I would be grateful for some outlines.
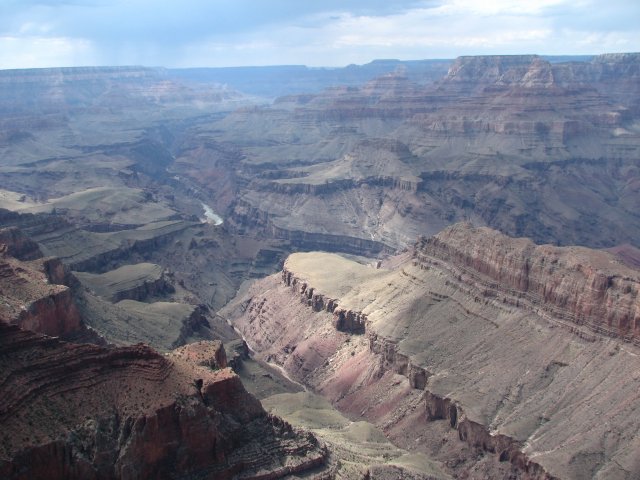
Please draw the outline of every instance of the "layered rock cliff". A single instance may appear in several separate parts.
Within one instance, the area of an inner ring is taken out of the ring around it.
[[[144,301],[150,297],[160,297],[175,290],[168,280],[166,270],[159,265],[147,263],[126,265],[102,274],[93,274],[86,272],[74,272],[75,276],[85,285],[98,295],[113,302],[116,302],[127,299],[139,301]]]
[[[0,229],[0,244],[2,247],[2,252],[19,260],[27,261],[41,258],[43,255],[37,243],[27,237],[21,230],[16,227],[9,227]]]
[[[122,108],[134,104],[138,107],[148,107],[152,105],[180,104],[187,105],[197,102],[217,104],[225,101],[240,98],[239,93],[219,85],[209,86],[186,85],[170,79],[166,69],[131,66],[121,67],[89,67],[3,70],[0,74],[0,85],[3,85],[3,107],[0,113],[16,115],[35,112],[48,113],[68,112],[73,110],[90,109],[94,112],[108,113],[108,108]]]
[[[216,124],[227,143],[235,145],[241,154],[233,172],[239,200],[232,205],[230,223],[241,231],[281,237],[288,231],[311,235],[324,234],[378,241],[391,248],[404,248],[422,233],[433,234],[453,222],[470,219],[513,236],[526,236],[543,243],[605,247],[634,242],[640,225],[634,213],[638,207],[638,97],[638,54],[599,56],[579,62],[552,62],[535,55],[460,57],[437,83],[424,85],[395,71],[358,87],[333,88],[316,95],[282,99],[272,106],[233,112]],[[254,224],[257,219],[275,228]],[[336,252],[340,245],[326,243]]]
[[[316,252],[290,255],[282,274],[260,282],[225,310],[259,356],[282,365],[290,374],[333,401],[344,412],[378,423],[394,441],[426,451],[450,466],[452,472],[484,478],[634,478],[639,472],[632,452],[640,445],[637,374],[637,294],[640,275],[609,253],[574,247],[535,246],[530,240],[509,238],[489,229],[460,224],[417,243],[413,251],[381,265],[361,265],[338,256]],[[339,308],[364,321],[364,332],[337,328],[335,312]],[[478,450],[492,454],[478,458]]]
[[[68,344],[13,327],[0,325],[1,369],[0,421],[3,426],[0,436],[0,474],[6,479],[139,478],[245,478],[249,479],[278,478],[304,473],[312,478],[324,478],[327,474],[327,453],[313,436],[296,431],[277,417],[267,416],[257,400],[245,391],[238,377],[225,367],[221,344],[194,344],[163,357],[144,345],[109,350],[95,346]]]
[[[0,306],[0,316],[4,321],[26,329],[54,336],[66,336],[86,330],[72,297],[71,289],[66,284],[68,272],[58,260],[43,257],[36,243],[26,238],[18,229],[1,229],[0,234],[0,292],[2,299]],[[31,260],[21,261],[19,258]]]
[[[595,332],[622,339],[640,345],[640,276],[637,269],[627,267],[609,253],[580,247],[570,247],[560,248],[548,245],[538,246],[526,239],[515,240],[489,229],[476,229],[469,224],[457,224],[434,237],[420,240],[416,246],[414,258],[417,264],[425,268],[435,265],[447,269],[463,283],[482,288],[484,298],[502,298],[503,302],[517,305],[542,315],[547,314],[563,323],[586,327]]]

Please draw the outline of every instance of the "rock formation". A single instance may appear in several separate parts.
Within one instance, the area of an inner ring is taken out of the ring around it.
[[[247,467],[247,477],[269,478],[314,465],[327,454],[300,437],[277,419],[270,419],[237,389],[218,344],[198,344],[168,353],[183,344],[217,337],[235,344],[228,364],[238,365],[250,348],[328,398],[351,418],[374,422],[399,445],[437,458],[453,475],[484,478],[632,478],[638,475],[637,351],[639,334],[638,263],[640,164],[640,55],[614,54],[563,61],[533,55],[462,57],[452,62],[381,62],[331,73],[296,67],[261,71],[270,80],[257,87],[273,104],[197,80],[215,72],[175,72],[135,67],[0,71],[0,208],[0,246],[0,314],[4,321],[66,339],[87,340],[87,325],[124,350],[74,345],[3,329],[15,343],[4,352],[24,351],[24,370],[8,364],[7,396],[27,403],[8,405],[10,427],[0,472],[20,477],[22,465],[49,468],[60,477],[159,477],[170,462],[176,476],[232,476]],[[379,256],[401,251],[426,234],[405,254],[368,265],[330,254],[290,255],[279,275],[260,281],[226,310],[246,338],[246,344],[217,312],[246,280],[274,273],[292,251],[317,250]],[[269,442],[264,449],[298,458],[285,466],[255,454],[253,441],[243,451],[245,421]],[[48,352],[80,382],[61,398],[40,380],[61,378],[45,360]],[[428,238],[462,218],[540,243],[609,247],[618,257],[577,247],[541,245],[461,224]],[[129,386],[131,369],[141,380],[133,405],[115,393]],[[369,468],[369,478],[400,475],[393,464]],[[204,207],[216,212],[225,222],[215,225],[201,221]],[[271,372],[246,368],[246,373],[266,382]],[[246,400],[250,406],[233,413],[227,406]],[[150,343],[168,356],[158,355],[137,342]],[[41,412],[56,420],[37,427]],[[282,73],[301,76],[274,85]],[[84,417],[78,390],[91,408]],[[80,414],[67,411],[67,395]],[[327,88],[332,78],[346,81]],[[196,458],[192,472],[185,458]]]
[[[195,88],[169,80],[166,69],[139,67],[102,67],[21,69],[0,71],[0,83],[3,87],[2,103],[3,107],[1,113],[5,115],[30,113],[34,110],[47,114],[76,110],[80,108],[98,111],[110,104],[112,108],[128,107],[134,104],[145,106],[178,103],[187,104],[197,100],[203,102],[215,104],[238,98],[239,94],[228,89],[207,87]]]
[[[167,280],[165,271],[161,266],[148,263],[142,263],[133,265],[126,265],[102,274],[93,274],[86,272],[75,272],[75,276],[84,284],[98,295],[113,302],[117,302],[126,299],[143,301],[150,297],[160,297],[175,290]]]
[[[2,247],[2,253],[23,261],[34,260],[41,258],[43,255],[37,243],[30,239],[19,229],[15,227],[9,227],[0,229],[0,244]]]
[[[70,288],[64,285],[67,273],[63,265],[55,259],[43,258],[37,245],[18,230],[13,228],[0,230],[0,294],[2,298],[0,305],[0,316],[6,322],[17,325],[22,328],[53,336],[65,336],[76,334],[85,329],[78,311],[73,301]],[[22,261],[18,258],[29,259]]]
[[[634,478],[640,472],[633,452],[640,446],[638,405],[637,351],[640,273],[608,253],[577,247],[538,246],[526,239],[513,239],[488,229],[459,223],[430,238],[420,239],[413,250],[378,267],[319,252],[290,255],[282,274],[261,281],[225,310],[259,357],[278,363],[293,376],[333,401],[340,410],[376,423],[399,444],[418,445],[448,465],[455,472],[493,478],[514,475],[518,478]],[[365,333],[336,329],[334,312],[339,308],[363,319]],[[450,439],[440,421],[457,434],[458,442]],[[492,454],[478,459],[467,447]]]
[[[325,478],[328,472],[327,453],[312,435],[296,431],[277,417],[268,416],[257,401],[245,391],[238,377],[224,366],[220,345],[194,344],[163,357],[144,345],[114,349],[70,344],[0,324],[1,376],[0,417],[3,427],[0,436],[0,475],[5,479],[140,478],[282,478],[292,474],[316,472],[311,478]]]
[[[627,268],[606,252],[579,247],[559,248],[547,245],[538,246],[525,239],[514,240],[489,229],[475,230],[470,224],[460,224],[446,230],[435,237],[421,240],[416,247],[415,262],[427,270],[434,262],[442,268],[451,268],[451,273],[458,276],[460,281],[483,289],[483,295],[487,298],[504,297],[503,303],[509,302],[561,321],[564,325],[582,327],[606,335],[622,339],[640,346],[640,276],[637,269]]]
[[[42,256],[36,245],[16,228],[1,230],[0,287],[0,400],[0,477],[10,479],[55,478],[216,478],[283,478],[298,474],[311,478],[330,478],[333,469],[327,448],[311,434],[297,430],[279,418],[267,414],[256,399],[247,393],[239,379],[228,367],[221,341],[192,343],[163,356],[144,344],[114,348],[64,342],[41,333],[80,340],[101,341],[87,329],[80,315],[99,311],[76,307],[78,282],[59,260],[50,258],[20,260],[8,253],[25,258]],[[153,285],[163,279],[163,270],[146,263],[148,272],[137,264],[114,272],[111,276],[94,275],[89,280],[108,279],[97,285],[109,292],[140,292],[140,285],[147,293],[149,276]],[[209,330],[206,307],[156,302],[145,306],[158,309],[166,314],[177,308],[186,317],[167,331],[176,335],[170,342],[178,344],[191,340],[199,329]],[[157,311],[149,321],[147,334],[159,326]],[[129,270],[146,272],[142,279],[131,275]]]
[[[540,242],[601,247],[634,242],[639,225],[633,213],[637,210],[638,94],[636,89],[640,55],[600,55],[591,61],[552,63],[536,55],[512,56],[460,57],[441,80],[423,86],[395,71],[359,87],[329,89],[320,94],[282,99],[270,108],[245,109],[231,114],[217,124],[227,141],[244,152],[233,175],[239,192],[229,221],[241,231],[286,238],[286,232],[296,232],[306,249],[314,249],[314,235],[333,235],[331,251],[339,251],[352,243],[339,238],[357,238],[395,248],[407,246],[420,234],[433,234],[455,221],[469,218],[514,236],[529,236]]]

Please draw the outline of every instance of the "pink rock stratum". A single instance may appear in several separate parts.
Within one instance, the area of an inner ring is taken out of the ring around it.
[[[458,448],[469,445],[492,454],[493,460],[458,467],[481,476],[494,476],[483,469],[509,462],[521,478],[636,478],[640,473],[637,453],[640,446],[640,365],[638,343],[640,272],[628,267],[611,254],[586,248],[538,246],[525,239],[512,239],[489,229],[458,223],[430,239],[419,240],[412,252],[389,262],[390,269],[359,264],[336,255],[316,252],[294,254],[286,261],[283,273],[257,282],[247,294],[227,308],[227,313],[261,357],[279,363],[292,375],[332,400],[342,411],[374,421],[399,443],[426,443],[424,448],[446,461],[455,445],[433,447],[428,438],[442,444],[441,422],[458,431]],[[364,320],[364,330],[336,329],[336,312],[346,312]]]

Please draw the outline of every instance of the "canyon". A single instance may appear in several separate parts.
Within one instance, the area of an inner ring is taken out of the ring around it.
[[[457,431],[458,440],[490,455],[477,464],[463,466],[475,475],[497,478],[506,462],[526,478],[635,478],[638,474],[638,345],[640,334],[640,271],[628,267],[610,253],[575,247],[537,246],[527,239],[512,239],[490,229],[458,223],[431,238],[420,240],[409,252],[382,263],[362,263],[334,254],[316,252],[292,254],[286,261],[282,272],[255,283],[249,291],[222,310],[250,343],[259,358],[280,364],[291,376],[332,401],[342,411],[374,423],[396,442],[421,442],[423,450],[441,461],[452,463],[451,439],[441,432],[443,425]],[[433,442],[433,436],[442,436],[441,442]]]
[[[294,67],[179,69],[136,67],[90,67],[0,71],[0,443],[0,476],[8,478],[210,478],[467,479],[636,478],[640,473],[637,357],[640,346],[640,243],[640,53],[579,57],[493,56],[417,61],[382,60],[341,69]]]

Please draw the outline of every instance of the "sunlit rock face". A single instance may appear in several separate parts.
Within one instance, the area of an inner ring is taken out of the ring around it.
[[[493,466],[508,464],[523,478],[632,478],[639,473],[633,450],[640,444],[638,402],[637,353],[640,330],[640,273],[609,253],[582,247],[538,246],[526,238],[514,239],[487,228],[477,228],[465,223],[454,225],[433,237],[420,239],[409,252],[382,263],[363,264],[332,254],[313,252],[290,255],[282,273],[260,281],[226,308],[225,312],[260,356],[280,364],[293,376],[313,387],[345,411],[372,420],[398,441],[423,442],[437,458],[450,458],[452,450],[472,447],[492,453]],[[337,328],[337,311],[351,312],[354,319],[363,319],[363,329]],[[483,462],[467,464],[460,460],[459,470],[490,477]],[[456,432],[460,442],[442,445],[443,423]],[[623,432],[618,441],[609,443],[611,431]]]

